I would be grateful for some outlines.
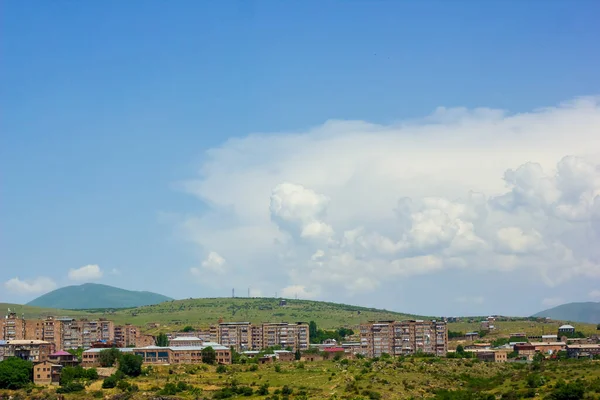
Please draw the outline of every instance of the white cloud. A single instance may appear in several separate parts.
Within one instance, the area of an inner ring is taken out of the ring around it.
[[[45,293],[50,291],[56,288],[56,283],[51,279],[47,277],[37,277],[33,279],[29,280],[22,280],[18,277],[16,277],[4,282],[4,286],[6,290],[19,294],[36,294]]]
[[[331,121],[302,133],[255,134],[230,140],[206,152],[198,178],[183,183],[184,189],[204,202],[209,211],[199,216],[185,216],[179,225],[183,234],[202,249],[219,249],[219,259],[236,266],[235,279],[273,293],[283,286],[288,292],[333,298],[376,290],[385,284],[401,283],[415,276],[463,269],[480,274],[490,273],[519,274],[519,278],[556,286],[573,279],[600,278],[600,190],[600,108],[598,98],[583,98],[554,107],[513,115],[497,110],[440,109],[423,120],[381,126],[361,121]],[[222,265],[212,260],[213,269],[220,270]]]
[[[593,299],[600,299],[600,290],[593,290],[588,293],[588,296]]]
[[[202,263],[202,268],[214,272],[221,273],[225,272],[226,268],[226,260],[221,256],[217,252],[211,251],[206,258]]]
[[[309,299],[314,298],[318,295],[318,291],[310,290],[304,286],[300,285],[292,285],[282,289],[280,297],[287,298],[293,298],[297,297],[300,299]]]
[[[544,298],[542,301],[542,305],[548,307],[553,307],[564,303],[565,302],[563,298],[558,297],[555,297],[551,298]]]
[[[69,279],[74,281],[87,282],[96,281],[102,278],[103,274],[102,270],[98,265],[94,265],[90,264],[91,265],[86,265],[81,267],[77,269],[70,269],[68,275]]]

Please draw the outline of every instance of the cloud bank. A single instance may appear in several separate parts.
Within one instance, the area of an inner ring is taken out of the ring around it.
[[[206,152],[197,177],[182,183],[183,190],[199,199],[206,207],[204,214],[182,216],[177,229],[204,254],[204,260],[192,272],[222,273],[227,266],[228,286],[251,287],[264,293],[278,292],[289,297],[329,299],[375,292],[384,285],[449,271],[471,271],[475,274],[504,273],[555,287],[573,279],[600,279],[600,173],[600,98],[582,98],[559,105],[516,115],[493,109],[440,108],[424,119],[382,125],[359,121],[330,121],[304,132],[261,134],[232,139]]]
[[[7,291],[21,295],[27,295],[45,293],[51,291],[57,287],[56,283],[51,279],[47,277],[40,277],[42,276],[29,280],[22,280],[18,277],[13,278],[5,282],[4,283],[4,287]]]

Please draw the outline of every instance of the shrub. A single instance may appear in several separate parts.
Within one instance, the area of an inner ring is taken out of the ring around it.
[[[282,395],[291,395],[293,393],[293,389],[286,385],[284,385],[281,391]]]
[[[259,368],[257,364],[254,364],[249,367],[249,371],[255,372],[253,371],[258,371]]]
[[[225,365],[218,365],[216,369],[216,372],[220,374],[222,373],[226,373],[227,371],[227,367],[226,369]]]
[[[80,392],[84,390],[85,390],[85,386],[83,384],[76,382],[71,382],[59,387],[56,391],[56,393],[60,394],[71,393]]]
[[[119,360],[121,356],[121,352],[116,348],[112,348],[110,349],[103,350],[99,353],[98,357],[101,367],[113,367],[118,360]]]
[[[279,373],[280,371],[281,373],[281,366],[277,364],[275,366],[275,372]]]
[[[257,394],[263,396],[268,395],[269,393],[269,386],[266,382],[265,384],[261,385],[257,391]]]
[[[105,378],[102,384],[102,388],[105,389],[115,388],[117,385],[119,381],[119,378],[114,374],[110,376],[106,378]]]

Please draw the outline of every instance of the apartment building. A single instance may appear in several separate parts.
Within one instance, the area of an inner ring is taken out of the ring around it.
[[[24,317],[18,317],[16,313],[9,310],[8,314],[5,317],[0,323],[2,330],[2,336],[0,339],[5,340],[24,340],[26,337],[26,330],[25,321]]]
[[[285,347],[289,347],[295,350],[307,350],[309,347],[309,325],[304,323],[266,323],[262,324],[262,346],[259,348],[265,348],[277,346]]]
[[[37,340],[8,340],[4,348],[4,358],[15,357],[36,363],[39,362],[43,362],[48,360],[50,354],[54,353],[54,344],[45,341]]]
[[[235,349],[238,352],[240,352],[252,349],[252,325],[248,322],[228,322],[218,324],[217,338],[217,342],[226,347]]]
[[[371,357],[378,357],[384,354],[387,354],[396,356],[413,354],[419,352],[441,356],[445,355],[448,350],[448,340],[446,322],[440,321],[408,320],[410,321],[380,321],[361,324],[360,329],[360,341],[362,354]]]
[[[155,343],[154,338],[150,335],[146,335],[141,333],[138,327],[129,324],[121,326],[114,326],[112,339],[110,341],[115,343],[117,347],[142,347],[156,344]]]

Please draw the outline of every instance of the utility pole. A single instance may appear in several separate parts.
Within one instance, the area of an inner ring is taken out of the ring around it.
[[[232,288],[232,298],[235,298],[235,290],[236,289]]]

